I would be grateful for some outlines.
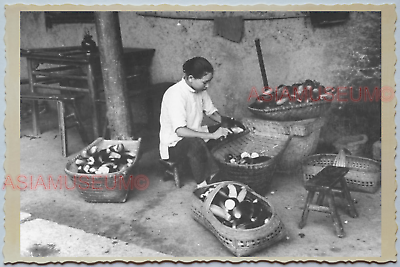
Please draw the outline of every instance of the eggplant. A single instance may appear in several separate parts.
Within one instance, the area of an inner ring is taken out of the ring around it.
[[[97,151],[98,147],[97,149],[97,146],[94,146],[90,148],[88,152],[90,156],[91,155],[94,155]]]

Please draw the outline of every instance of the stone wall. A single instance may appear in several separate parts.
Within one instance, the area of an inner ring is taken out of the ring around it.
[[[121,33],[124,46],[133,47],[155,48],[156,52],[152,65],[152,82],[177,81],[182,77],[182,63],[193,56],[204,56],[214,65],[215,73],[209,92],[216,105],[222,113],[240,118],[251,116],[246,107],[251,103],[247,100],[253,86],[261,93],[263,85],[254,40],[260,38],[269,85],[274,87],[280,84],[290,84],[307,79],[314,79],[327,86],[380,87],[380,69],[381,29],[379,12],[351,12],[349,20],[344,23],[328,27],[314,27],[309,17],[267,20],[244,20],[244,36],[239,44],[214,35],[214,22],[209,20],[177,19],[143,16],[133,12],[120,12]],[[65,24],[55,25],[50,29],[46,29],[43,12],[21,12],[21,48],[64,46],[80,45],[85,30],[89,30],[97,42],[94,24]],[[21,59],[21,77],[26,76],[26,63]]]

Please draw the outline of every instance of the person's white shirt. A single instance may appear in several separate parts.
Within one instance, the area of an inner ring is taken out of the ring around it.
[[[208,132],[208,127],[203,125],[202,125],[204,113],[207,117],[218,111],[213,104],[209,95],[206,90],[199,92],[197,92],[187,84],[183,77],[182,80],[169,88],[164,94],[161,107],[160,124],[161,126],[159,135],[160,139],[159,149],[161,158],[164,159],[169,159],[168,148],[176,145],[182,138],[176,134],[176,130],[181,127],[186,127],[195,131],[204,132]]]

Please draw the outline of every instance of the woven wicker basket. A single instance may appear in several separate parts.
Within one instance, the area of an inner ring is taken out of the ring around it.
[[[193,218],[214,234],[217,238],[230,252],[236,256],[248,256],[273,244],[285,237],[286,233],[284,226],[274,209],[267,201],[266,199],[255,192],[248,187],[240,183],[239,183],[229,181],[217,183],[216,187],[206,198],[204,202],[197,197],[193,192],[192,197],[192,214]],[[250,194],[257,198],[260,202],[272,212],[272,216],[268,223],[253,229],[236,229],[223,225],[212,213],[209,208],[215,196],[220,189],[228,184],[232,184],[240,186],[245,186],[248,194]]]
[[[358,156],[362,156],[365,148],[365,144],[367,143],[368,139],[368,137],[364,134],[359,134],[361,135],[356,135],[344,136],[335,141],[333,144],[337,151],[339,151],[344,148],[348,149],[351,153],[351,155]]]
[[[379,162],[371,159],[354,156],[346,156],[346,167],[350,168],[350,171],[346,174],[345,178],[349,188],[349,190],[370,193],[375,193],[379,188],[381,184],[381,168]],[[337,155],[335,154],[318,154],[307,157],[304,161],[302,166],[303,172],[303,180],[304,182],[310,179],[325,167],[333,165],[335,159]]]
[[[234,138],[221,143],[212,150],[213,155],[219,165],[221,170],[225,173],[225,179],[228,180],[240,182],[249,186],[254,190],[261,194],[265,193],[269,187],[277,164],[280,159],[280,157],[290,141],[290,136],[284,135],[276,135],[264,136],[258,135],[248,130]],[[239,155],[243,152],[247,152],[249,153],[256,152],[261,156],[267,156],[271,158],[270,160],[260,163],[254,164],[239,164],[226,162],[225,158],[227,154]]]
[[[65,172],[71,180],[83,199],[88,202],[111,203],[119,203],[126,202],[130,188],[133,182],[129,176],[137,162],[140,155],[139,152],[141,141],[141,137],[137,140],[104,140],[101,136],[81,151],[85,150],[87,151],[94,146],[96,146],[100,149],[106,148],[110,145],[114,145],[118,143],[122,143],[126,149],[136,156],[133,164],[117,172],[102,175],[98,174],[86,174],[78,173],[78,168],[74,161],[79,157],[80,153],[68,161],[65,170]]]
[[[270,136],[271,134],[280,135],[288,135],[304,137],[302,136],[308,136],[317,129],[321,128],[324,123],[323,119],[319,119],[315,118],[297,121],[271,121],[263,119],[255,118],[244,118],[242,121],[245,127],[249,129],[258,135]]]
[[[331,102],[329,101],[316,101],[314,102],[304,103],[279,107],[266,109],[257,109],[250,106],[248,108],[251,112],[257,116],[267,120],[286,121],[293,121],[314,118],[322,116],[329,110]]]
[[[324,118],[316,118],[306,120],[294,122],[287,122],[297,126],[298,129],[306,129],[302,132],[307,133],[307,135],[300,136],[293,136],[290,142],[284,152],[278,165],[278,169],[285,172],[296,171],[300,165],[302,160],[306,157],[312,154],[316,151],[318,145],[320,133],[322,128],[324,124]]]
[[[375,142],[374,143],[372,147],[373,159],[378,160],[376,161],[381,161],[381,140],[379,140]]]

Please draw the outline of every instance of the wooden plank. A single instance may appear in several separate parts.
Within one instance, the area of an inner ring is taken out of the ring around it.
[[[64,86],[55,85],[51,85],[39,83],[33,83],[33,87],[36,88],[49,89],[60,90],[71,91],[87,93],[89,92],[89,89],[85,88],[80,88]]]
[[[244,20],[262,20],[283,19],[309,17],[309,11],[289,11],[285,12],[269,11],[145,11],[143,12],[137,12],[137,14],[142,16],[163,18],[187,20],[213,20],[217,17],[233,17],[242,16]]]

